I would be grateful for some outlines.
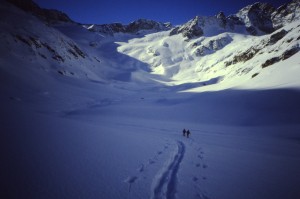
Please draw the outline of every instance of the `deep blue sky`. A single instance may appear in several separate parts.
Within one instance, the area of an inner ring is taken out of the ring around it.
[[[224,12],[226,16],[237,13],[240,9],[259,0],[179,0],[75,0],[33,0],[44,8],[51,8],[63,11],[72,19],[77,22],[96,24],[100,24],[116,22],[120,22],[124,24],[127,24],[137,19],[142,18],[151,19],[162,22],[170,22],[174,25],[185,23],[196,15],[209,16],[215,15],[220,11]],[[266,2],[270,3],[277,8],[278,7],[283,4],[292,1],[290,0],[262,0],[259,2]]]

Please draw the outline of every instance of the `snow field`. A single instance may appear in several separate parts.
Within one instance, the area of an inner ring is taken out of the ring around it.
[[[17,9],[4,4],[1,8],[1,16],[15,23],[10,24],[0,19],[2,42],[0,64],[0,101],[1,149],[0,179],[1,187],[0,198],[112,198],[149,198],[254,199],[294,199],[299,197],[300,173],[299,116],[299,53],[263,69],[260,65],[267,60],[283,54],[286,49],[298,45],[299,21],[282,28],[290,32],[275,44],[263,47],[252,59],[225,66],[225,61],[231,61],[237,53],[243,53],[251,46],[261,48],[270,36],[255,37],[234,33],[223,33],[216,36],[212,31],[204,37],[187,41],[180,35],[168,37],[169,31],[143,35],[116,34],[114,38],[91,32],[76,24],[62,24],[47,26],[37,19]],[[74,44],[85,53],[85,58],[69,53]],[[182,128],[191,129],[191,138],[182,137]],[[47,44],[37,47],[32,42],[29,46],[30,37]],[[65,61],[53,60],[53,51],[60,55]],[[196,55],[198,48],[204,49],[204,54]],[[254,73],[260,73],[255,77],[251,78]],[[242,72],[246,68],[250,71]]]

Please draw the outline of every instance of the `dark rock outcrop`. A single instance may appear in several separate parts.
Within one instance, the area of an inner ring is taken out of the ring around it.
[[[278,57],[274,57],[272,58],[267,60],[260,66],[263,68],[265,68],[276,63],[280,61],[280,58]]]
[[[267,45],[271,45],[275,44],[275,43],[283,38],[288,32],[286,30],[282,29],[282,30],[278,32],[271,35],[269,40],[267,44]]]
[[[67,22],[75,23],[74,22],[74,21],[69,18],[66,14],[60,11],[52,9],[45,9],[41,8],[35,3],[31,0],[5,0],[8,2],[14,5],[27,12],[29,12],[31,13],[37,17],[48,23]]]
[[[289,58],[294,55],[300,51],[300,48],[297,46],[295,46],[285,51],[282,55],[278,57],[274,57],[270,59],[269,59],[264,63],[261,65],[263,69],[264,68],[267,67],[276,63],[282,60],[285,60]]]
[[[177,34],[181,34],[189,39],[196,37],[199,37],[203,35],[203,31],[199,25],[199,18],[197,15],[196,17],[188,22],[182,26],[174,28],[170,33],[170,36]]]
[[[111,35],[115,34],[113,33],[126,32],[124,25],[123,25],[120,23],[114,23],[110,24],[96,25],[91,25],[88,27],[88,31],[89,30],[93,32],[98,32],[110,35]]]
[[[289,58],[294,55],[300,51],[300,48],[297,46],[295,46],[285,51],[281,56],[281,60],[285,60]]]
[[[272,17],[273,25],[275,29],[278,29],[282,27],[288,23],[295,21],[300,19],[300,0],[293,0],[289,3],[287,3],[281,6],[272,13]]]
[[[127,33],[136,34],[140,31],[152,31],[156,32],[161,31],[168,30],[173,26],[169,23],[163,23],[145,19],[139,19],[135,21],[134,21],[127,25],[124,25],[120,23],[105,24],[99,25],[90,25],[88,28],[90,31],[103,33],[105,34],[112,35],[116,33]]]
[[[157,31],[168,30],[171,26],[171,24],[169,23],[162,23],[151,20],[143,19],[139,19],[133,22],[132,22],[126,26],[125,27],[125,32],[130,33],[136,33],[142,30],[152,30]]]
[[[227,45],[232,41],[232,38],[228,37],[225,36],[225,37],[216,38],[211,40],[208,42],[204,44],[195,42],[192,46],[194,49],[196,46],[195,54],[197,57],[202,56],[209,54],[211,54],[223,48]]]
[[[274,12],[275,8],[269,4],[263,3],[255,3],[244,8],[240,10],[237,14],[226,17],[222,11],[215,16],[209,17],[201,17],[197,16],[185,24],[181,26],[177,27],[171,31],[170,35],[181,34],[189,39],[200,36],[205,35],[205,31],[209,30],[210,33],[213,29],[213,32],[220,32],[221,29],[224,32],[236,32],[239,26],[239,31],[243,29],[252,35],[268,34],[274,31],[273,24],[271,18],[272,13]]]
[[[215,16],[209,17],[201,17],[197,16],[185,24],[175,28],[171,31],[170,35],[181,34],[189,39],[206,35],[207,28],[211,31],[215,27],[215,31],[219,33],[219,31],[223,29],[223,32],[236,32],[244,30],[251,35],[263,35],[272,33],[282,27],[288,23],[295,21],[300,20],[300,0],[292,0],[291,2],[280,7],[276,10],[271,4],[265,3],[254,3],[253,5],[249,5],[239,10],[237,14],[231,15],[227,17],[225,15],[222,11]]]
[[[217,18],[219,22],[219,26],[223,28],[225,28],[227,23],[227,20],[225,14],[223,12],[219,12],[221,13],[217,13],[219,14],[215,17]]]
[[[260,50],[260,49],[253,46],[254,47],[251,47],[247,50],[246,51],[239,54],[235,55],[231,61],[229,61],[225,62],[225,66],[229,66],[233,64],[235,64],[239,62],[245,62],[253,58]]]
[[[256,3],[249,7],[249,8],[248,12],[246,12],[248,20],[252,27],[253,27],[263,32],[268,34],[274,31],[272,19],[271,21],[271,15],[274,11],[275,9],[271,4],[265,3]]]

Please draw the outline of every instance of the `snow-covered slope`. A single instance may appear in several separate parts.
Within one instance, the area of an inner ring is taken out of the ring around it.
[[[265,71],[276,70],[276,65],[286,65],[286,61],[291,57],[296,56],[300,48],[299,34],[300,28],[300,23],[296,21],[280,29],[269,35],[259,37],[234,33],[224,33],[211,36],[204,36],[186,41],[182,35],[169,36],[168,32],[151,34],[144,37],[130,40],[126,43],[120,43],[119,52],[129,55],[150,65],[154,74],[163,75],[178,81],[178,83],[198,82],[198,87],[213,84],[218,84],[217,86],[224,89],[221,85],[236,86],[245,81],[253,81],[257,75],[266,75]],[[298,67],[296,61],[291,67]],[[279,85],[282,79],[277,79]],[[264,81],[268,81],[269,78]]]
[[[0,198],[104,198],[111,199],[135,198],[242,199],[294,199],[300,197],[300,144],[300,113],[299,46],[300,42],[299,1],[295,0],[277,9],[271,9],[265,4],[258,3],[244,8],[238,14],[227,17],[222,13],[212,17],[196,17],[186,24],[171,30],[169,25],[146,20],[138,20],[130,24],[91,25],[74,23],[63,13],[41,9],[30,1],[8,0],[0,3],[0,142]],[[268,34],[262,26],[270,27],[269,23],[256,23],[257,17],[272,17],[274,30]],[[183,127],[192,132],[189,138],[182,136]],[[250,26],[254,27],[260,36],[249,34]],[[241,20],[247,13],[258,14],[247,19]]]
[[[299,21],[300,5],[299,0],[294,0],[276,9],[270,4],[257,2],[252,5],[248,5],[240,10],[236,14],[226,17],[223,12],[218,13],[217,15],[208,17],[204,16],[197,16],[185,24],[174,28],[170,33],[170,35],[181,34],[189,39],[194,37],[205,36],[210,36],[218,34],[225,32],[230,32],[254,35],[262,35],[269,34],[278,29],[290,23],[295,21]]]

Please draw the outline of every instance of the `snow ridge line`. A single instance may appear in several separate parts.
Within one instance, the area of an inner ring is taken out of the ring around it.
[[[154,199],[160,199],[164,198],[169,199],[175,199],[176,189],[177,179],[177,175],[179,168],[181,162],[184,156],[185,150],[185,146],[182,141],[177,141],[177,146],[178,150],[173,159],[168,166],[163,168],[163,170],[160,175],[156,178],[155,179],[155,185],[152,192],[153,194],[151,198]]]

